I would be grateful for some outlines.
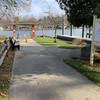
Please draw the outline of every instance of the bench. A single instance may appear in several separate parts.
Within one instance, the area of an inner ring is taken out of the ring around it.
[[[14,49],[18,48],[16,49],[20,50],[20,45],[19,41],[15,41],[14,45]]]
[[[14,40],[14,42],[11,37],[10,42],[10,43],[12,50],[15,50],[17,48],[19,50],[20,50],[20,46],[19,41]]]

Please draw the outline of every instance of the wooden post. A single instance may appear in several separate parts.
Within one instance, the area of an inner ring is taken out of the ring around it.
[[[95,42],[94,44],[95,40],[96,28],[96,16],[94,14],[93,23],[93,32],[92,36],[91,49],[90,60],[90,64],[93,65],[94,63],[94,52],[95,52],[94,48]]]
[[[32,24],[32,38],[36,37],[35,36],[35,26],[36,25]]]
[[[13,38],[16,38],[16,25],[13,25]]]

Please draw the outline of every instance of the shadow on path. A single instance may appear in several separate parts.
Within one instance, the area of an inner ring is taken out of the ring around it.
[[[100,88],[98,87],[86,78],[70,67],[65,64],[64,64],[62,59],[72,57],[77,55],[78,56],[80,55],[79,50],[69,50],[61,49],[56,47],[52,47],[32,46],[25,46],[21,48],[21,51],[17,51],[16,54],[13,71],[12,83],[10,88],[10,92],[9,99],[12,100],[100,100]]]

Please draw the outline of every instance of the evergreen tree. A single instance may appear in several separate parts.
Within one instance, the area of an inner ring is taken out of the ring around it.
[[[83,28],[82,38],[83,36],[84,38],[84,27],[85,25],[90,27],[91,25],[92,27],[93,21],[93,14],[95,13],[95,9],[100,2],[100,0],[57,0],[58,4],[59,2],[60,7],[64,9],[68,17],[68,21],[73,25],[77,27],[78,27],[82,26]]]
[[[100,17],[100,4],[96,7],[95,12],[95,13],[99,19]]]

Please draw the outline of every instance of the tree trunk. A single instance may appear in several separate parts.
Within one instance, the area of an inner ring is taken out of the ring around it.
[[[89,27],[89,35],[91,32],[91,27]]]
[[[62,16],[62,35],[64,35],[64,18]]]
[[[56,26],[55,28],[55,40],[54,41],[56,44],[57,40],[57,33],[56,35],[57,31]]]
[[[44,38],[44,28],[42,28],[42,35]]]
[[[84,25],[82,25],[82,38],[84,38]]]
[[[89,38],[91,38],[91,27],[89,27]]]
[[[70,28],[70,36],[72,36],[72,27],[73,27],[71,23]]]

